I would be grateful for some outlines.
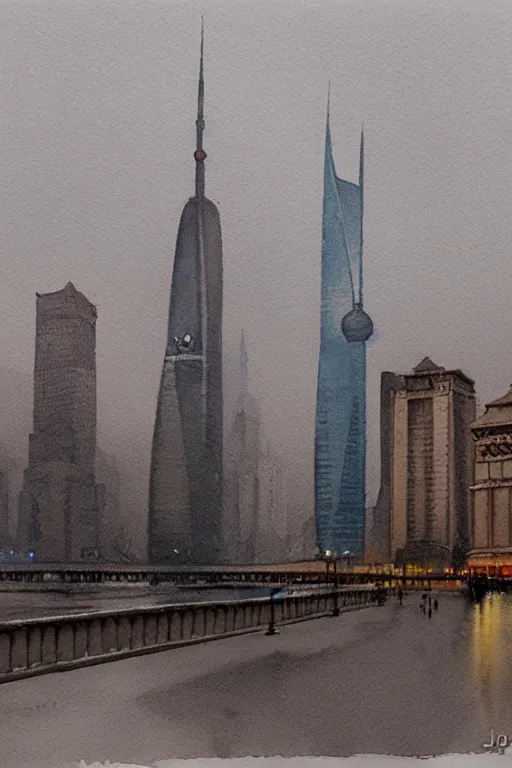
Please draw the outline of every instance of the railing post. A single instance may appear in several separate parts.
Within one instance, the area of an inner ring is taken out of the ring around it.
[[[335,560],[334,562],[334,592],[333,605],[332,616],[335,617],[340,616],[340,612],[338,602],[338,588],[337,569],[337,565]]]
[[[274,635],[279,633],[275,626],[275,597],[279,591],[278,589],[273,589],[270,596],[270,616],[268,625],[267,630],[265,633],[267,635]]]

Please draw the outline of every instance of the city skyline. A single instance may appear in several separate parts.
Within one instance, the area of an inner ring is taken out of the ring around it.
[[[151,437],[165,329],[160,320],[167,313],[171,255],[181,209],[189,194],[191,123],[196,117],[190,94],[197,81],[197,30],[201,11],[206,9],[211,115],[208,124],[209,180],[222,213],[224,244],[226,421],[236,399],[228,384],[237,366],[239,329],[243,326],[254,362],[254,390],[262,404],[265,424],[295,478],[293,507],[300,526],[313,511],[313,456],[318,316],[322,166],[326,86],[331,79],[333,149],[351,181],[358,179],[353,149],[364,119],[368,151],[366,161],[365,306],[378,323],[378,344],[368,347],[368,503],[374,503],[379,485],[379,382],[381,370],[407,371],[426,353],[446,367],[462,367],[475,381],[480,399],[490,401],[509,385],[512,356],[503,337],[490,331],[489,313],[506,316],[509,284],[492,276],[506,270],[512,224],[504,213],[511,151],[505,137],[510,110],[503,91],[512,15],[503,3],[494,3],[495,14],[473,2],[471,15],[457,14],[435,2],[418,13],[405,4],[352,6],[286,8],[207,5],[128,5],[120,18],[115,4],[51,8],[27,3],[4,5],[7,16],[1,55],[8,76],[4,107],[5,140],[0,145],[4,199],[1,207],[5,298],[0,308],[1,365],[31,376],[33,359],[34,293],[73,280],[98,308],[98,443],[116,458],[122,479],[122,514],[143,552]],[[481,83],[478,102],[473,99],[475,81]]]

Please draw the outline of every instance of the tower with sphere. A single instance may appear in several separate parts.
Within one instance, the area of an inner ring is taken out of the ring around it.
[[[366,343],[373,333],[373,322],[363,308],[363,209],[364,137],[361,131],[359,185],[337,178],[333,156],[328,107],[325,145],[321,282],[321,324],[316,413],[315,458],[315,516],[318,548],[323,553],[336,551],[341,557],[362,561],[364,554],[366,478]]]

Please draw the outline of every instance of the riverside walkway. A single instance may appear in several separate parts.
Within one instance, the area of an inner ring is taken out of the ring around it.
[[[6,683],[0,687],[2,764],[11,768],[70,768],[83,759],[88,763],[107,760],[146,765],[165,758],[232,757],[248,755],[349,755],[355,753],[384,753],[402,755],[479,751],[493,728],[496,733],[512,733],[512,661],[508,652],[512,618],[512,599],[505,595],[487,598],[478,606],[453,593],[440,596],[440,610],[429,619],[418,610],[419,594],[408,593],[401,608],[395,598],[383,606],[282,627],[280,635],[268,636],[261,632],[95,666]]]

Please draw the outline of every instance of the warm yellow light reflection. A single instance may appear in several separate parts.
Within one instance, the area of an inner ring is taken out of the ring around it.
[[[487,595],[481,603],[474,606],[472,617],[472,639],[471,646],[472,664],[475,681],[479,686],[483,701],[489,702],[493,700],[492,692],[495,685],[499,685],[503,672],[503,647],[506,616],[506,612],[510,613],[510,601],[506,604],[506,596],[498,594]]]

